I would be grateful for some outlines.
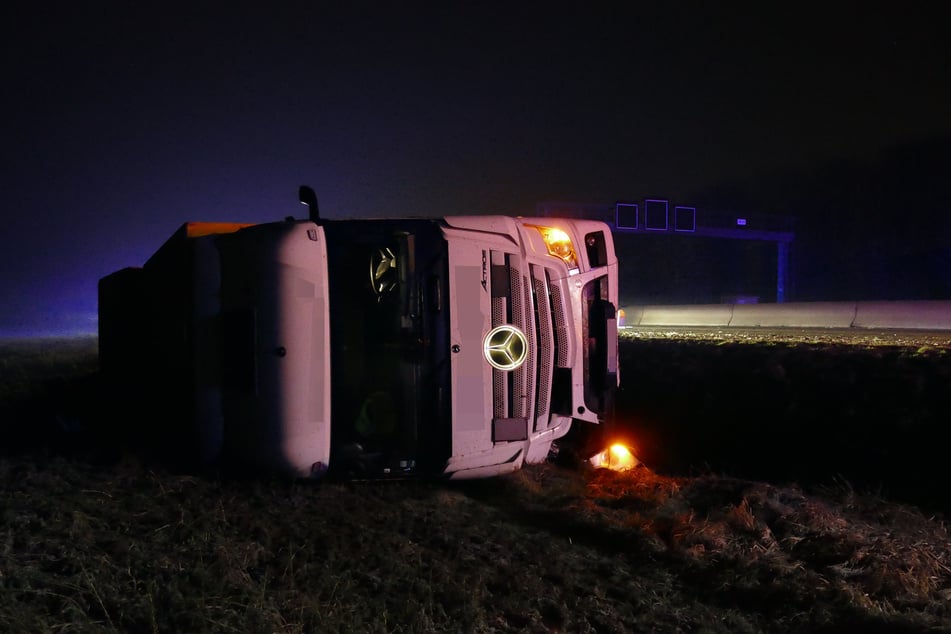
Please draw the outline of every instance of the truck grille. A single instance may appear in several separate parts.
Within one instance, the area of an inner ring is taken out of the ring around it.
[[[524,264],[517,255],[492,250],[487,258],[491,263],[491,299],[492,327],[508,324],[518,327],[525,335],[528,342],[528,354],[524,364],[512,372],[493,369],[493,417],[497,420],[524,420],[526,425],[532,419],[535,432],[547,429],[550,420],[552,381],[555,366],[564,367],[567,363],[567,332],[561,294],[557,286],[551,283],[551,276],[544,267]]]
[[[550,285],[548,273],[541,267],[532,265],[531,272],[533,291],[532,296],[535,320],[536,338],[538,342],[537,359],[537,388],[535,398],[535,431],[547,428],[556,343],[554,335],[555,325],[552,320],[553,314],[549,289]]]
[[[551,285],[549,276],[548,279],[552,310],[552,319],[554,327],[556,358],[555,362],[557,367],[564,368],[568,368],[568,342],[567,321],[565,313],[565,308],[560,287],[556,285]]]

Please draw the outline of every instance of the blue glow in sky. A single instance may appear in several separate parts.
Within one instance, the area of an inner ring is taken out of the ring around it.
[[[835,160],[871,160],[892,145],[951,135],[945,10],[916,5],[896,15],[876,10],[824,9],[820,16],[796,6],[786,15],[771,7],[721,9],[701,3],[663,3],[660,7],[542,12],[504,5],[340,12],[312,3],[194,8],[163,5],[12,2],[0,9],[5,97],[1,145],[3,230],[0,241],[0,333],[92,329],[98,278],[124,266],[139,265],[183,222],[191,220],[267,221],[302,212],[294,197],[300,183],[316,188],[324,216],[472,213],[530,213],[543,200],[606,201],[654,196],[686,202],[696,192],[790,170],[804,173]]]

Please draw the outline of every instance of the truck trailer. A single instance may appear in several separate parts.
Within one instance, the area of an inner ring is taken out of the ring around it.
[[[307,478],[336,472],[349,477],[423,476],[473,478],[503,474],[546,459],[554,441],[566,435],[574,422],[597,424],[605,419],[618,383],[617,320],[618,268],[610,229],[603,222],[575,219],[464,215],[431,218],[321,219],[313,191],[302,186],[299,199],[310,207],[309,217],[261,224],[185,222],[141,267],[124,268],[99,281],[99,340],[101,373],[111,392],[119,425],[148,446],[175,459],[204,465],[221,461]]]

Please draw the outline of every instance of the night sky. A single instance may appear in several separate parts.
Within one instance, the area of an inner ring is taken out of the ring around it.
[[[890,232],[890,214],[926,215],[898,233],[908,248],[920,238],[928,249],[951,243],[948,219],[951,157],[951,47],[948,41],[949,12],[926,3],[906,3],[892,13],[865,3],[775,4],[637,3],[626,9],[515,8],[502,4],[337,11],[318,3],[276,3],[277,8],[226,3],[202,9],[165,3],[13,2],[0,9],[4,91],[2,125],[2,243],[0,249],[0,335],[95,331],[97,279],[124,266],[139,265],[184,221],[195,220],[269,221],[306,213],[295,199],[300,183],[315,187],[324,217],[474,213],[530,214],[541,201],[599,202],[657,197],[767,213],[797,213],[805,243],[818,251],[825,227],[836,227],[840,239],[859,217],[870,220],[851,242],[868,243]]]

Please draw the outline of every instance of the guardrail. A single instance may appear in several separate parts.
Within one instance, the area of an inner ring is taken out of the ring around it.
[[[951,330],[951,301],[862,301],[858,302],[812,302],[769,304],[743,304],[644,306],[623,307],[623,325],[635,326],[759,327],[901,329],[936,330]]]

